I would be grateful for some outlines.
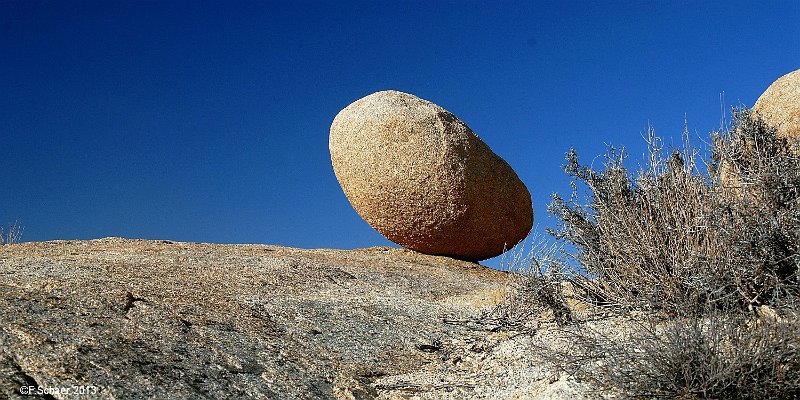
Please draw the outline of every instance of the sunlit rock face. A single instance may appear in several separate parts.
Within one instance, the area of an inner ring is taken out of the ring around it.
[[[410,94],[394,91],[381,91],[357,100],[338,113],[331,126],[329,145],[334,172],[345,194],[356,211],[367,223],[388,239],[407,248],[424,253],[475,261],[497,256],[526,237],[532,227],[533,213],[529,191],[510,166],[498,156],[461,120],[440,106]]]
[[[796,138],[794,139],[800,139],[800,69],[789,73],[781,77],[771,84],[759,98],[752,109],[769,124],[777,127],[779,136]]]

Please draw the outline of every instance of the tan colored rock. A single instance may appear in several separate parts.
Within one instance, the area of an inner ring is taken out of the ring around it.
[[[363,219],[388,239],[405,247],[423,253],[476,261],[497,256],[526,237],[532,227],[533,213],[529,191],[510,166],[498,156],[464,123],[454,115],[437,105],[410,94],[394,91],[381,91],[362,98],[340,111],[332,123],[329,144],[334,172],[348,200]]]
[[[771,84],[759,98],[752,109],[757,113],[768,123],[777,127],[779,136],[800,139],[800,68],[781,77]]]
[[[758,99],[753,107],[752,111],[768,124],[777,128],[777,136],[800,140],[800,70],[796,70],[781,77],[771,84]],[[720,166],[720,182],[726,188],[732,189],[731,193],[738,196],[742,185],[739,172],[729,162],[723,162]]]
[[[445,323],[442,316],[465,321],[494,309],[498,304],[483,300],[496,291],[509,290],[508,274],[466,262],[416,253],[403,249],[374,248],[348,251],[324,249],[310,250],[258,245],[223,245],[109,238],[89,241],[29,242],[0,247],[0,399],[18,400],[35,399],[259,399],[282,400],[311,399],[331,400],[348,393],[357,399],[374,399],[381,394],[371,383],[376,379],[415,372],[425,367],[443,371],[451,340],[463,341],[475,333],[474,325]],[[22,396],[19,388],[32,385],[44,388],[81,387],[87,390],[78,395]],[[432,340],[441,340],[443,349],[429,352],[419,348]],[[460,398],[479,398],[478,392]]]
[[[547,379],[560,371],[540,357],[543,345],[558,349],[564,330],[544,323],[529,335],[487,331],[497,320],[484,317],[497,308],[516,280],[508,274],[466,262],[416,253],[405,249],[375,248],[353,250],[301,249],[260,245],[230,245],[108,238],[88,241],[29,242],[0,247],[0,399],[168,399],[229,398],[283,400],[310,399],[403,399],[438,400],[503,399],[558,400],[595,399],[600,388],[562,379],[553,383]],[[82,395],[24,396],[19,389],[28,388],[82,388]],[[594,326],[608,330],[627,330],[626,326],[597,321]]]

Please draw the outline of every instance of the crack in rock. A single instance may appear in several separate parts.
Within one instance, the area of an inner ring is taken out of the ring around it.
[[[132,294],[131,292],[127,292],[126,297],[126,303],[123,309],[123,310],[127,314],[135,305],[135,303],[140,301],[145,303],[146,299],[137,297]]]
[[[11,365],[15,370],[24,383],[24,386],[29,386],[38,388],[40,387],[45,387],[39,383],[36,378],[32,376],[25,372],[20,364],[16,360],[12,358],[10,361]],[[48,393],[41,394],[41,398],[49,400],[55,400],[55,397]]]

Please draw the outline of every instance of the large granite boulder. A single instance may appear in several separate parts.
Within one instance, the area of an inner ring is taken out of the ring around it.
[[[437,105],[410,94],[394,91],[381,91],[365,97],[349,105],[336,116],[331,127],[329,144],[334,172],[345,194],[354,208],[367,223],[391,241],[418,252],[475,261],[497,256],[526,237],[532,227],[533,213],[529,191],[510,166],[498,156],[459,118]]]
[[[781,77],[771,84],[759,98],[752,109],[757,113],[768,123],[777,127],[779,136],[790,138],[800,139],[800,69],[789,73]]]

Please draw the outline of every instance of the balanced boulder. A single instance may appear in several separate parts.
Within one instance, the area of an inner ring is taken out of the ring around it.
[[[752,109],[760,115],[762,119],[769,124],[777,127],[779,136],[790,138],[800,139],[800,70],[796,70],[781,77],[771,84],[759,98]]]
[[[404,247],[423,253],[476,261],[497,256],[526,237],[532,228],[533,212],[529,191],[510,166],[498,156],[459,118],[437,105],[410,94],[394,91],[381,91],[357,100],[338,113],[331,126],[329,145],[334,172],[346,196],[359,215],[371,226],[388,239]]]

